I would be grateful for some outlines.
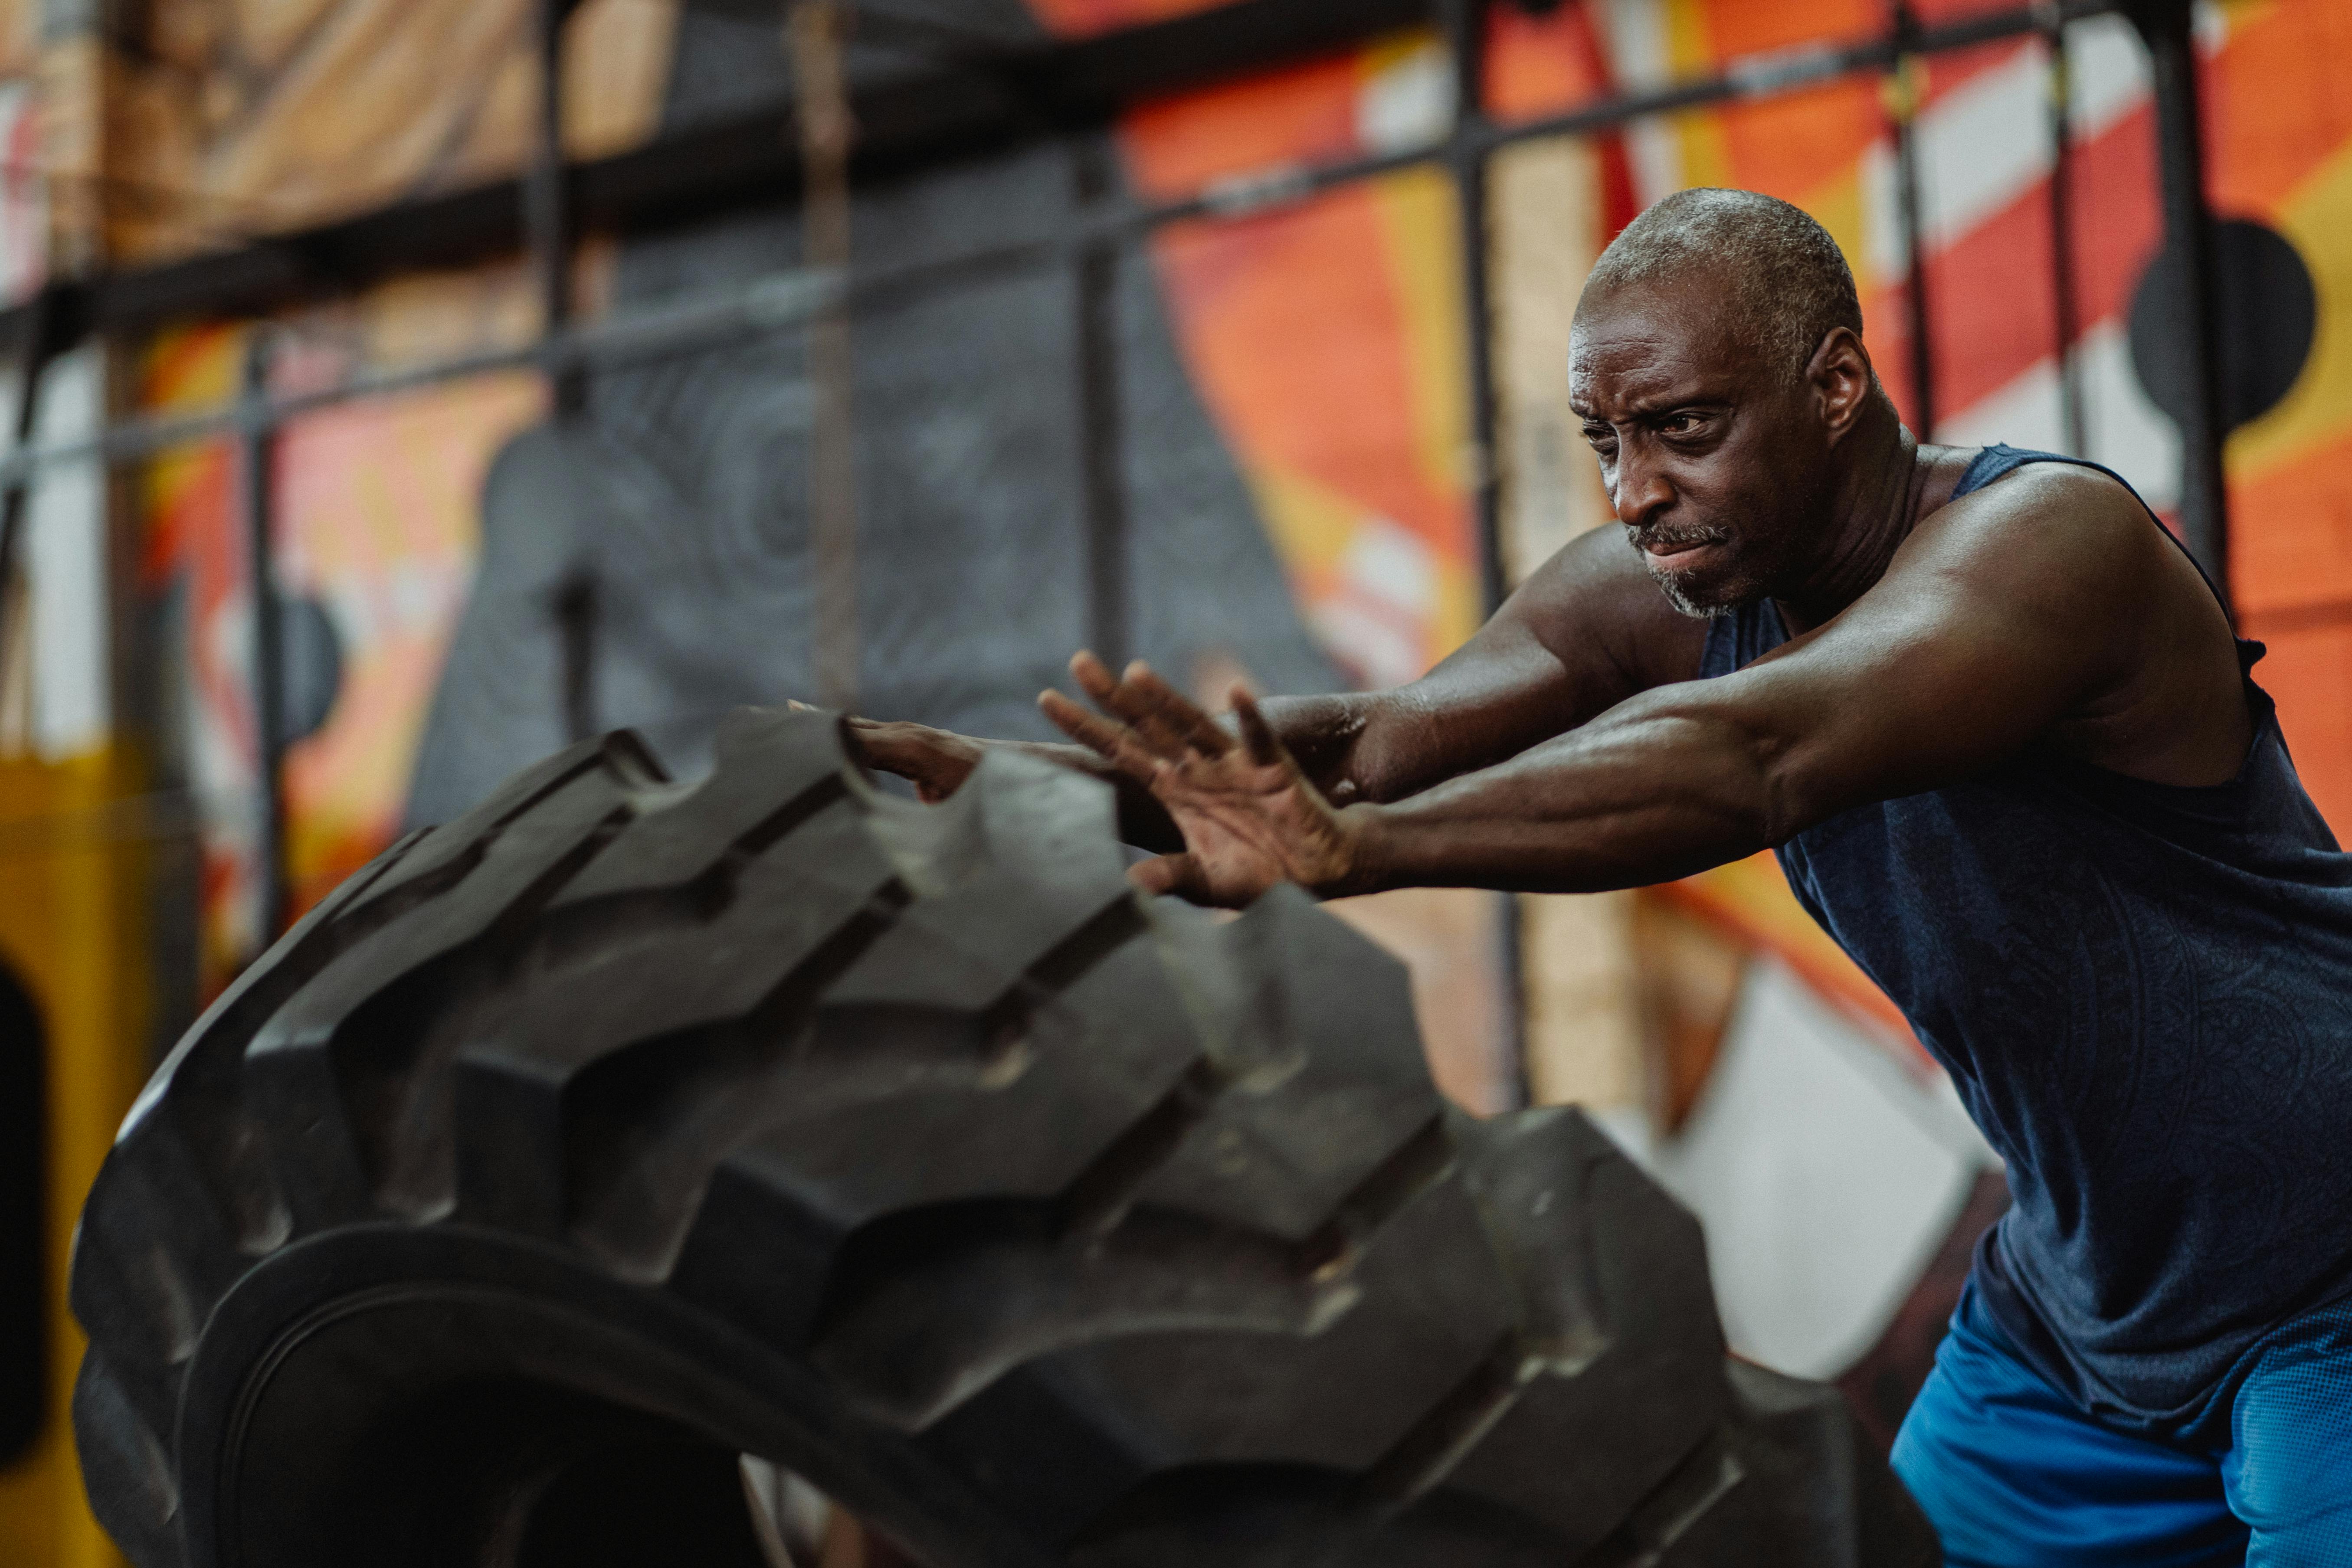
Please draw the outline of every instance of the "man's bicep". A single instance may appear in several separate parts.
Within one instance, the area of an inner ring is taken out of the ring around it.
[[[1973,571],[1969,561],[1928,561],[1887,577],[1835,620],[1718,685],[1757,742],[1769,782],[1777,833],[1782,837],[1854,806],[1958,783],[2016,754],[2076,705],[2105,678],[2109,661],[2104,606],[2020,580],[2017,571]]]
[[[1420,679],[1362,702],[1363,728],[1349,744],[1346,772],[1364,800],[1393,801],[1514,756],[1588,721],[1648,687],[1688,679],[1697,671],[1705,639],[1705,625],[1678,616],[1613,531],[1597,531],[1573,541],[1531,575],[1469,640]]]
[[[1471,639],[1411,689],[1441,705],[1459,710],[1498,704],[1538,720],[1515,751],[1586,721],[1639,691],[1696,676],[1706,638],[1706,624],[1676,613],[1614,530],[1597,530],[1573,540],[1528,576]]]

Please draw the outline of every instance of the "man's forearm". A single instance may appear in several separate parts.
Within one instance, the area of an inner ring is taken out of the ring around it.
[[[1351,806],[1344,813],[1358,846],[1357,868],[1340,893],[1407,886],[1473,886],[1518,891],[1590,891],[1667,881],[1751,853],[1774,842],[1769,769],[1755,740],[1717,718],[1685,711],[1657,710],[1602,719],[1494,766],[1460,776],[1399,801]]]

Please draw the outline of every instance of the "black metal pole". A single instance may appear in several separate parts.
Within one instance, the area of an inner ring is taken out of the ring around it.
[[[845,712],[856,707],[860,674],[854,356],[851,307],[845,291],[809,323],[805,339],[808,374],[815,405],[809,445],[810,559],[813,591],[812,667],[820,703]],[[847,278],[852,260],[850,160],[856,130],[845,75],[847,36],[855,13],[845,0],[793,0],[786,12],[786,35],[795,85],[795,126],[803,159],[803,264]]]
[[[2212,219],[2205,195],[2197,61],[2189,0],[2135,0],[2126,9],[2148,48],[2154,92],[2166,245],[2180,264],[2186,317],[2177,326],[2187,338],[2189,374],[2180,433],[2182,441],[2180,521],[2183,542],[2228,599],[2228,525],[2223,450],[2227,429],[2220,395],[2218,306]]]
[[[1079,249],[1076,271],[1079,421],[1088,593],[1087,636],[1089,647],[1116,669],[1132,654],[1129,617],[1130,543],[1124,469],[1124,428],[1117,294],[1121,251],[1115,237],[1097,236]],[[1109,148],[1094,133],[1080,132],[1074,151],[1076,194],[1082,207],[1094,208],[1116,196],[1116,171]]]
[[[562,45],[564,24],[582,0],[535,0],[533,18],[541,81],[532,163],[523,186],[525,228],[532,272],[541,306],[543,333],[552,337],[571,325],[574,313],[572,270],[575,240],[572,178],[562,135],[564,112]],[[584,406],[584,374],[581,366],[566,363],[551,368],[551,394],[556,416],[568,418]]]
[[[2074,163],[2071,69],[2063,20],[2053,24],[2046,37],[2049,53],[2049,106],[2053,163],[2048,189],[2055,348],[2063,437],[2068,456],[2090,457],[2077,341],[2080,334],[2080,311],[2074,237]]]
[[[60,294],[55,286],[45,286],[24,318],[17,383],[17,401],[12,422],[13,450],[22,451],[30,445],[37,427],[37,400],[44,371],[59,346]],[[13,615],[16,605],[15,592],[33,474],[25,468],[12,469],[0,491],[0,663],[4,663],[16,627]]]
[[[1496,456],[1498,407],[1493,360],[1494,318],[1490,270],[1490,147],[1481,132],[1487,127],[1485,47],[1486,0],[1439,0],[1439,14],[1454,68],[1456,127],[1448,159],[1456,193],[1468,382],[1470,492],[1478,547],[1483,614],[1492,616],[1510,588],[1501,534],[1499,466]],[[1517,898],[1505,893],[1497,898],[1498,965],[1503,1005],[1501,1044],[1516,1077],[1515,1090],[1522,1103],[1528,1096],[1525,993],[1524,921]]]
[[[1934,441],[1937,417],[1933,330],[1927,287],[1922,189],[1918,163],[1916,121],[1924,100],[1924,64],[1917,51],[1918,21],[1905,0],[1895,0],[1893,9],[1894,65],[1889,82],[1889,103],[1894,132],[1899,217],[1907,269],[1907,309],[1914,399],[1915,435],[1923,444]]]
[[[241,450],[251,627],[251,680],[256,737],[260,849],[259,885],[260,946],[267,948],[285,928],[290,901],[284,780],[286,714],[281,605],[274,565],[274,456],[276,434],[267,402],[271,329],[257,322],[247,330],[243,380],[246,421]]]
[[[1485,0],[1441,0],[1441,12],[1454,64],[1456,110],[1460,130],[1474,134],[1456,137],[1450,161],[1456,185],[1469,379],[1471,495],[1478,541],[1481,584],[1486,614],[1497,608],[1509,591],[1501,532],[1499,474],[1494,452],[1498,415],[1493,363],[1493,315],[1489,270],[1490,234],[1489,153],[1476,133],[1486,124],[1484,50]]]

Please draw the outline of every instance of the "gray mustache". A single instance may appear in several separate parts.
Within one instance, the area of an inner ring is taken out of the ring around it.
[[[1660,531],[1648,532],[1628,530],[1629,537],[1636,548],[1646,550],[1655,547],[1676,549],[1726,542],[1730,535],[1724,531]]]

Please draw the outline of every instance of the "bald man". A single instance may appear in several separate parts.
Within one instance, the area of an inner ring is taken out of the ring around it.
[[[1159,855],[1135,868],[1146,889],[1239,906],[1284,879],[1327,896],[1425,885],[1570,892],[1656,883],[1773,847],[1803,904],[1900,1005],[2007,1163],[2014,1206],[1979,1248],[1972,1279],[1894,1457],[1958,1564],[2352,1563],[2352,867],[2298,783],[2256,662],[2199,570],[2122,481],[2088,465],[2012,449],[1920,447],[1874,376],[1852,277],[1830,237],[1798,209],[1750,192],[1690,191],[1652,206],[1600,258],[1574,318],[1570,392],[1623,528],[1580,537],[1538,570],[1465,647],[1416,683],[1383,693],[1257,701],[1236,690],[1230,726],[1213,721],[1140,665],[1118,677],[1084,654],[1072,670],[1100,712],[1048,692],[1045,710],[1080,747],[1034,748],[1121,784],[1125,831]],[[959,784],[986,743],[908,725],[859,724],[870,758],[937,797]]]

